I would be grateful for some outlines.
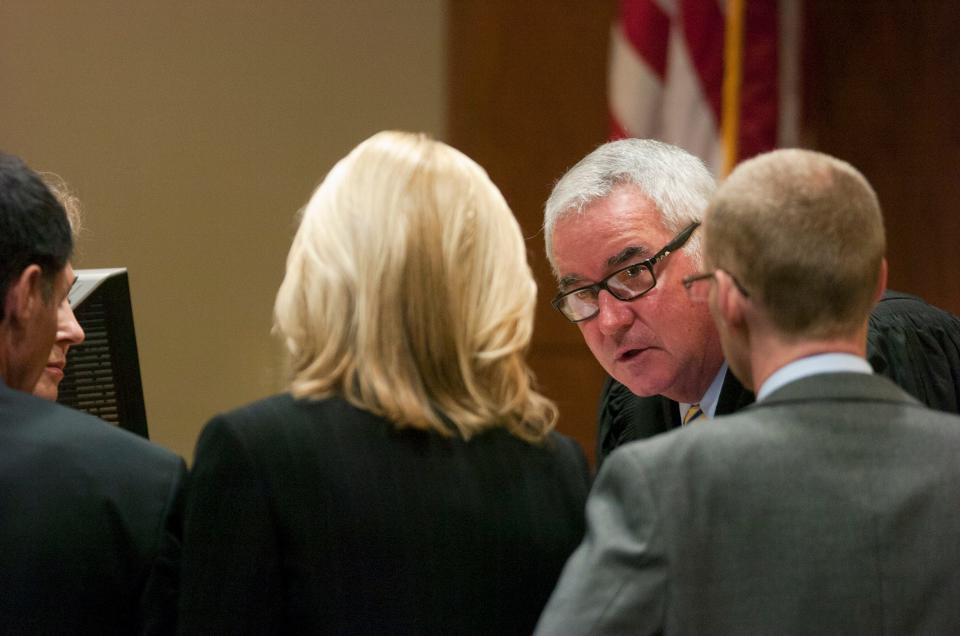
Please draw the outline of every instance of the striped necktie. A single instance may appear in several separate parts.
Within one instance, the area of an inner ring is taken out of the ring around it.
[[[690,405],[687,410],[683,418],[682,425],[686,426],[699,418],[704,415],[700,405],[695,403]]]

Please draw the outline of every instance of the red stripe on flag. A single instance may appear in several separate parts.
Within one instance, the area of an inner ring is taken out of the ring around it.
[[[653,0],[623,0],[620,4],[620,22],[627,39],[631,45],[662,81],[666,72],[667,48],[670,29],[670,18]]]
[[[705,98],[714,116],[718,129],[722,118],[722,96],[725,20],[716,0],[682,0],[680,4],[680,13],[684,37],[694,67],[699,77]]]
[[[737,157],[739,161],[773,149],[777,145],[779,97],[778,3],[774,0],[754,0],[746,4],[743,58],[743,78],[740,101],[740,134]]]

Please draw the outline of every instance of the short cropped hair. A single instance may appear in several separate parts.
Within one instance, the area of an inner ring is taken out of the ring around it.
[[[632,184],[652,201],[661,214],[665,229],[676,233],[694,221],[700,220],[716,185],[709,171],[701,160],[678,147],[654,140],[629,138],[606,143],[598,147],[565,173],[556,183],[545,205],[544,230],[547,257],[556,272],[553,251],[553,235],[556,223],[567,214],[581,214],[586,206],[597,200],[607,197],[619,185]],[[684,248],[698,259],[700,252],[699,238],[695,233]]]
[[[862,326],[871,311],[885,251],[885,235],[881,210],[876,194],[863,175],[846,162],[818,152],[792,149],[770,152],[740,164],[720,187],[707,212],[704,226],[705,256],[711,268],[722,268],[733,274],[752,296],[757,297],[778,330],[786,336],[819,338],[849,335]]]
[[[523,357],[532,333],[536,286],[527,262],[522,233],[504,198],[481,167],[459,151],[419,133],[381,132],[360,144],[331,170],[305,207],[287,261],[286,274],[275,302],[275,327],[291,352],[293,377],[291,391],[297,398],[320,398],[335,394],[402,427],[426,429],[467,438],[485,429],[502,426],[529,442],[543,439],[556,421],[556,406],[534,390],[532,375]]]
[[[70,227],[63,207],[38,175],[17,157],[0,152],[0,320],[5,317],[5,300],[10,284],[24,269],[34,263],[42,268],[46,291],[51,294],[56,276],[65,266],[71,255],[73,244]]]

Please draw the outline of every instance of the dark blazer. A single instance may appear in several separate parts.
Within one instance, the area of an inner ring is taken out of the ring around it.
[[[185,465],[181,458],[143,439],[90,416],[0,385],[0,632],[7,634],[121,634],[170,632],[176,605],[176,588]]]
[[[931,408],[960,414],[960,318],[927,303],[916,296],[888,290],[872,312],[869,320],[867,346],[868,360],[876,372],[891,379],[910,394]],[[612,378],[607,378],[601,393],[598,416],[597,466],[601,464],[613,449],[627,442],[653,436],[681,426],[677,403],[662,396],[640,397]],[[721,390],[715,416],[733,413],[754,402],[754,396],[728,371]]]
[[[842,372],[808,377],[787,385],[737,414],[623,446],[607,459],[588,502],[588,537],[570,560],[537,630],[541,634],[960,634],[960,418],[925,408],[883,377]]]
[[[271,633],[381,634],[530,634],[565,561],[583,536],[583,508],[589,486],[588,469],[580,447],[568,438],[552,433],[545,446],[534,446],[497,428],[469,440],[397,427],[338,398],[314,401],[279,395],[212,419],[198,443],[187,503],[180,612],[181,633],[214,634]]]

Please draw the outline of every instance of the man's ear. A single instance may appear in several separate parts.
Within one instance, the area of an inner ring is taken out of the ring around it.
[[[12,282],[8,288],[4,306],[5,310],[5,319],[11,321],[22,324],[31,322],[46,304],[43,273],[39,265],[31,264],[23,270]]]
[[[744,305],[745,299],[734,281],[725,271],[719,269],[715,271],[716,287],[716,312],[726,325],[733,328],[741,328],[744,322]]]

